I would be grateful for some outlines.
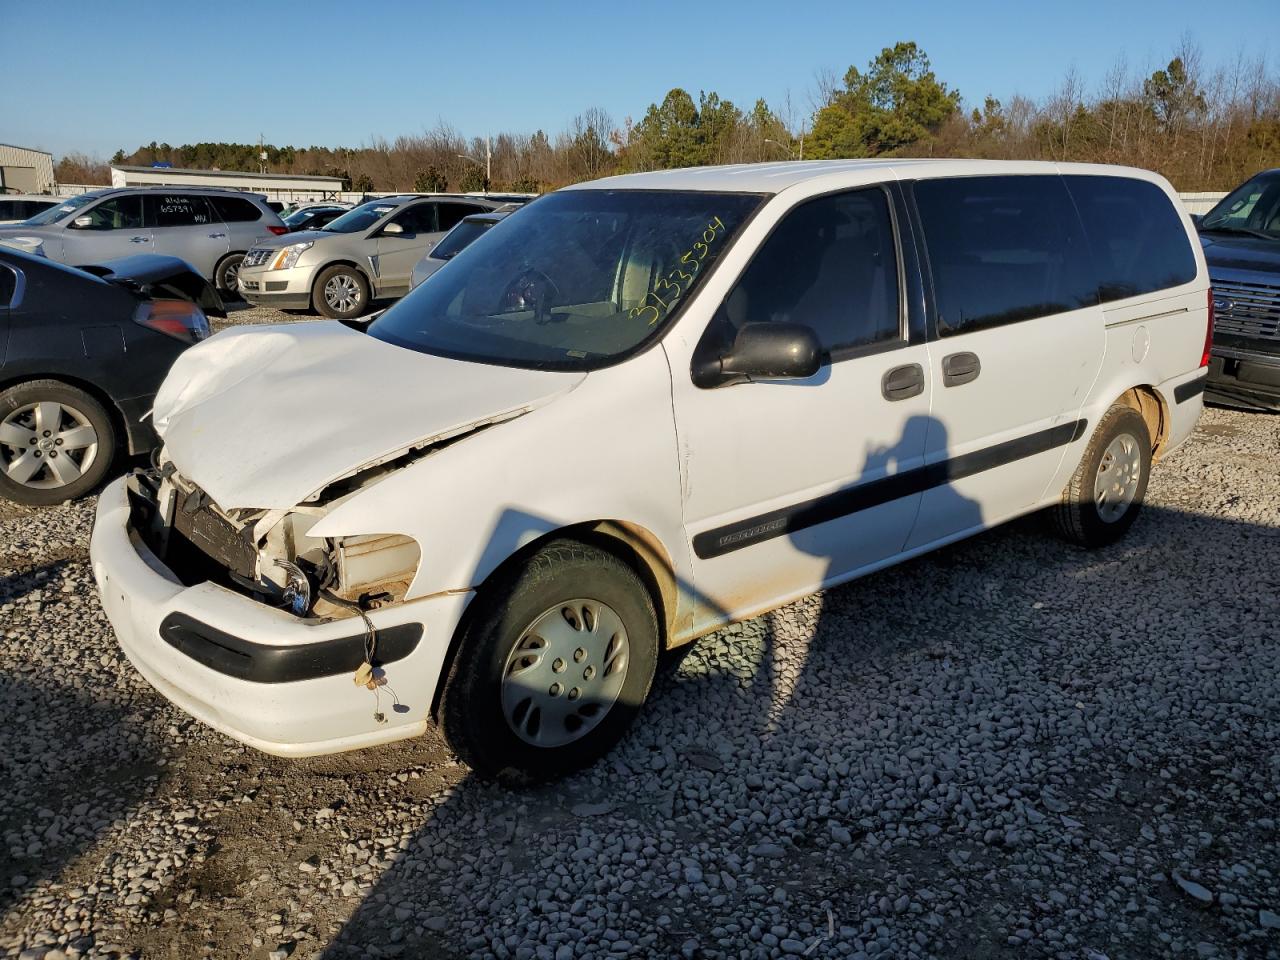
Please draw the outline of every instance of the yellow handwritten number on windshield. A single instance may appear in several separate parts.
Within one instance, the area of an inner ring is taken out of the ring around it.
[[[699,240],[694,242],[691,249],[680,256],[680,263],[685,269],[677,267],[655,282],[653,290],[648,293],[641,304],[629,311],[628,316],[632,319],[648,316],[647,325],[652,326],[659,322],[677,300],[689,290],[700,268],[700,264],[710,251],[710,245],[721,236],[726,227],[717,215],[704,229]]]

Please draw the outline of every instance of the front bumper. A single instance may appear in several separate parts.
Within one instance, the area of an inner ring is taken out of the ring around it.
[[[238,287],[240,296],[247,301],[256,305],[266,305],[284,309],[308,309],[311,305],[311,294],[316,268],[312,266],[299,266],[284,270],[272,270],[259,267],[242,269],[238,276]]]
[[[1205,396],[1212,402],[1239,407],[1280,411],[1280,353],[1265,353],[1255,350],[1215,345],[1212,356]]]
[[[138,672],[170,701],[213,728],[262,751],[283,756],[306,756],[356,749],[417,735],[425,729],[449,640],[472,593],[458,592],[392,606],[368,615],[380,636],[388,635],[388,659],[408,644],[392,637],[422,633],[406,654],[384,664],[388,683],[375,693],[354,684],[343,657],[351,658],[351,636],[363,634],[359,617],[326,622],[302,620],[210,582],[184,587],[130,528],[131,509],[126,476],[110,484],[101,494],[89,552],[102,603],[123,650]],[[344,672],[295,680],[297,665],[311,658],[297,648],[336,657]],[[278,670],[269,676],[245,670],[234,649],[220,635],[251,645],[248,655]],[[174,623],[183,624],[225,650],[210,657],[174,634]],[[294,664],[279,672],[279,663]]]

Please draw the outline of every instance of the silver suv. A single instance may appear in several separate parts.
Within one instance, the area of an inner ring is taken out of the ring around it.
[[[19,224],[0,227],[0,240],[21,240],[20,247],[74,267],[133,254],[154,253],[178,257],[188,262],[203,276],[213,281],[221,292],[235,294],[237,272],[246,251],[258,243],[288,230],[259,195],[207,188],[147,188],[129,187],[97,190],[69,198]]]
[[[499,201],[475,197],[404,195],[377,199],[360,205],[318,230],[301,232],[264,241],[246,254],[239,276],[240,296],[252,303],[288,309],[313,309],[330,318],[349,319],[365,314],[372,299],[399,297],[409,291],[412,270],[423,255],[464,217],[499,208]]]

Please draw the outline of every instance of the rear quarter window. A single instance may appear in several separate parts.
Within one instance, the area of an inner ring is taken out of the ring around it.
[[[1070,197],[1060,176],[966,177],[918,181],[913,189],[924,233],[937,310],[939,335],[948,336],[1080,309],[1098,303],[1096,282],[1085,236]]]
[[[1065,182],[1079,210],[1090,245],[1098,277],[1099,298],[1104,303],[1178,286],[1195,280],[1197,266],[1181,213],[1158,186],[1148,181],[1121,177],[1087,176],[1064,176]]]
[[[225,223],[258,221],[262,216],[262,212],[255,204],[241,197],[227,196],[209,196],[209,201],[214,210]]]

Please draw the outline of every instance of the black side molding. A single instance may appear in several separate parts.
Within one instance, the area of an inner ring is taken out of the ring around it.
[[[1174,388],[1174,398],[1176,403],[1182,403],[1202,394],[1205,390],[1207,379],[1207,372],[1196,379],[1179,385]]]
[[[695,553],[701,559],[713,558],[753,544],[808,528],[868,509],[1074,442],[1084,436],[1088,423],[1084,419],[1060,425],[964,455],[837,491],[805,502],[697,534],[692,540]]]
[[[182,613],[174,612],[165,617],[159,628],[160,636],[174,648],[214,671],[242,680],[260,683],[283,683],[353,673],[364,660],[364,632],[320,642],[285,647],[261,644],[233,636]],[[376,636],[376,660],[379,665],[395,662],[408,656],[417,646],[423,633],[422,624],[406,623],[378,630]]]

